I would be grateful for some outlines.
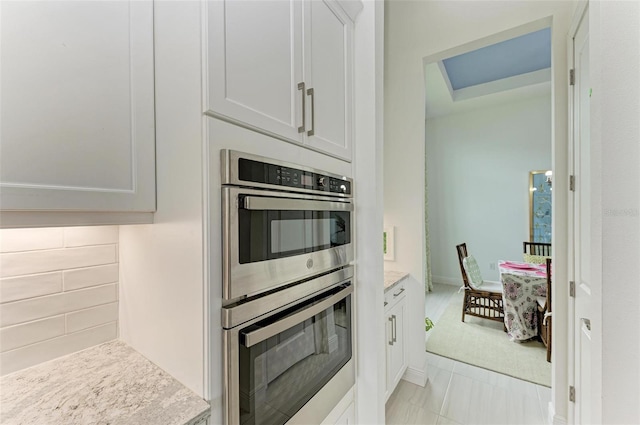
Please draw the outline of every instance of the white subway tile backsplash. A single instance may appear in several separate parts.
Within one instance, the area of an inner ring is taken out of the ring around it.
[[[37,251],[32,251],[16,253],[6,253],[0,254],[0,277],[10,277],[20,275],[92,266],[113,263],[117,262],[117,256],[116,245],[100,245],[98,246],[93,246]]]
[[[0,351],[3,352],[56,337],[61,336],[65,334],[65,319],[64,315],[60,315],[44,319],[13,326],[7,327],[0,329]]]
[[[5,374],[71,353],[116,338],[118,330],[118,293],[119,275],[118,252],[119,226],[96,226],[88,227],[26,229],[0,229],[0,374]]]
[[[114,244],[118,244],[118,226],[90,226],[86,227],[70,227],[64,229],[64,247],[75,247],[93,245]]]
[[[63,272],[51,272],[53,273],[36,274],[0,279],[0,303],[3,303],[61,292],[63,288]]]
[[[59,248],[63,247],[63,228],[36,228],[34,229],[4,229],[0,230],[0,253],[28,251]]]
[[[66,328],[68,333],[76,332],[81,330],[116,321],[118,320],[118,302],[107,304],[66,314]]]
[[[64,290],[67,291],[93,286],[116,282],[120,279],[118,274],[119,270],[118,263],[105,265],[79,269],[67,270],[63,272]]]
[[[105,342],[117,338],[117,323],[113,322],[108,324],[55,338],[5,352],[0,354],[0,375],[4,375],[28,367]]]
[[[0,326],[3,327],[70,312],[117,301],[118,292],[116,283],[107,285],[67,292],[8,303],[0,305]]]

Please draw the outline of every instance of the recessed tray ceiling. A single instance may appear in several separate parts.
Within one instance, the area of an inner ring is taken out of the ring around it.
[[[470,87],[549,68],[551,64],[551,32],[549,27],[541,30],[530,33],[475,50],[446,59],[442,61],[453,91]]]

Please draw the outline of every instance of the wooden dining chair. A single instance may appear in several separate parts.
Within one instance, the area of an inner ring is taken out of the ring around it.
[[[539,337],[547,349],[547,361],[551,363],[552,337],[552,301],[551,303],[552,289],[551,287],[552,283],[552,261],[549,257],[546,261],[546,271],[547,275],[546,288],[546,297],[538,297],[537,300],[538,327]]]
[[[463,281],[464,293],[464,298],[462,308],[462,320],[464,323],[465,315],[470,315],[500,322],[504,322],[504,314],[502,292],[502,286],[485,282],[478,287],[477,285],[472,285],[465,269],[464,264],[464,259],[469,257],[465,243],[456,246],[459,263]]]
[[[523,253],[526,254],[541,256],[551,256],[551,243],[535,242],[528,242],[524,241],[523,244]]]

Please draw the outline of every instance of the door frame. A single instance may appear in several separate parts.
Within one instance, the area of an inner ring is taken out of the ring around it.
[[[598,327],[599,317],[597,313],[601,307],[601,300],[596,290],[591,298],[592,330],[591,351],[592,355],[591,401],[591,420],[598,424],[601,416],[601,405],[600,401],[601,391],[600,381],[596,380],[594,373],[601,358],[601,338],[597,336],[595,331]],[[576,321],[575,316],[575,298],[568,297],[567,320],[562,325],[567,327],[568,342],[566,375],[569,386],[576,386],[576,375],[575,371],[577,350],[575,344]],[[591,27],[591,9],[597,6],[597,2],[593,3],[588,0],[580,0],[575,10],[567,37],[567,56],[568,69],[572,69],[575,65],[574,58],[574,40],[581,22],[586,19]],[[573,195],[570,191],[567,198],[568,205],[567,224],[568,250],[567,260],[568,282],[575,281],[575,272],[574,268],[576,251],[574,244],[574,214],[575,210]],[[597,231],[600,227],[597,217],[592,216],[592,249],[589,261],[591,265],[591,275],[596,287],[602,282],[597,275],[600,269],[601,253]],[[573,120],[574,108],[574,86],[570,85],[568,95],[568,167],[570,176],[574,171],[574,124]],[[565,395],[568,406],[568,423],[574,424],[576,416],[576,404],[570,401],[568,388]],[[591,166],[592,184],[591,189],[592,195],[599,192],[599,179]],[[601,201],[599,196],[593,196],[590,207],[592,211],[597,211]],[[591,140],[592,152],[592,158],[598,155],[593,149],[594,144]],[[594,129],[594,122],[589,125]],[[556,420],[552,423],[561,423]]]

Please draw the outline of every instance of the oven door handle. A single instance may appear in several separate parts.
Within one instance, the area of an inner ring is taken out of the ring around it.
[[[247,210],[294,210],[317,211],[353,211],[353,205],[349,202],[322,201],[284,198],[276,198],[249,196],[243,196],[242,207]]]
[[[252,346],[278,334],[312,317],[330,307],[345,298],[353,292],[353,286],[351,285],[338,292],[322,300],[306,309],[286,317],[267,326],[248,333],[241,332],[245,339],[245,345],[247,348]]]

